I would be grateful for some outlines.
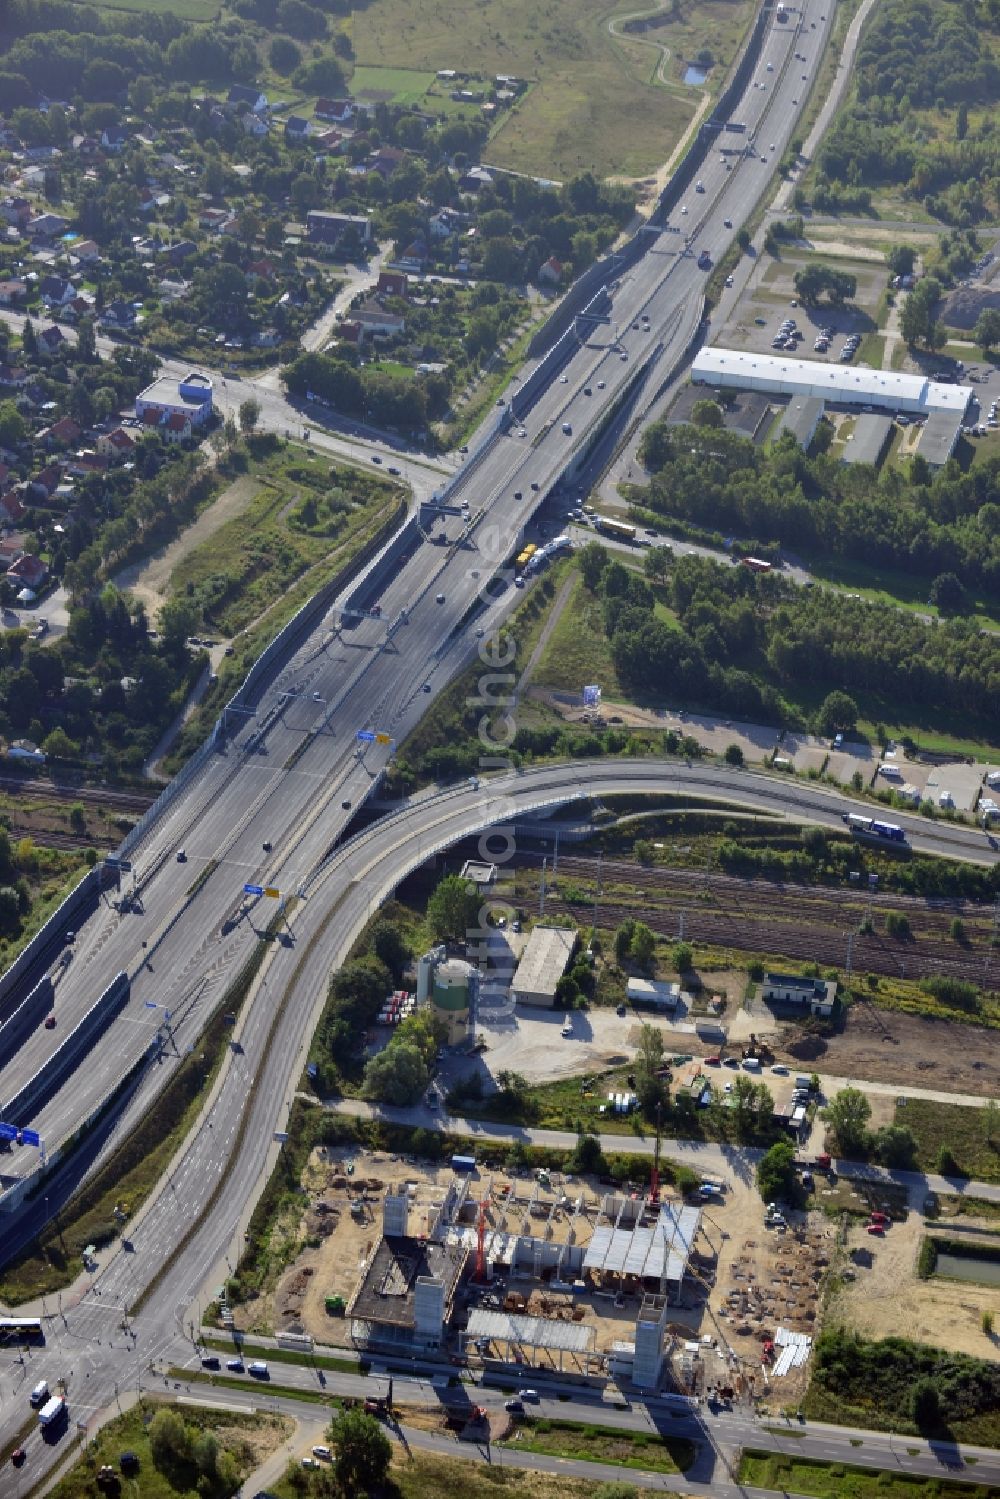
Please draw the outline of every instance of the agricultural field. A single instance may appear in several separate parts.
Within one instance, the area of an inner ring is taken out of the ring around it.
[[[412,100],[425,95],[425,107],[435,107],[426,76],[448,68],[465,78],[488,78],[507,73],[527,82],[527,90],[501,121],[486,152],[487,162],[510,169],[563,180],[581,171],[632,178],[655,171],[670,153],[700,105],[702,92],[681,82],[687,65],[704,53],[711,62],[705,87],[714,92],[734,55],[752,12],[745,0],[709,0],[705,5],[682,0],[668,20],[641,33],[623,34],[604,0],[503,0],[376,0],[354,14],[353,39],[358,70],[353,87],[393,89],[392,98]],[[633,6],[621,5],[620,20],[634,14]]]

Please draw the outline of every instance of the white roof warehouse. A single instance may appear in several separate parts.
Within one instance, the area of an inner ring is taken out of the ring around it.
[[[816,396],[830,403],[853,407],[875,406],[886,410],[912,413],[949,412],[960,422],[972,395],[971,387],[932,381],[924,377],[887,370],[830,366],[812,361],[714,347],[700,350],[692,365],[692,382],[722,388],[753,390],[790,397]]]

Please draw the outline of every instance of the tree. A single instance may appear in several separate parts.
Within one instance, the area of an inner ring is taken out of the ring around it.
[[[464,941],[479,930],[480,897],[474,885],[457,875],[449,875],[442,879],[429,899],[427,907],[427,918],[436,940]]]
[[[301,63],[302,59],[300,49],[289,37],[279,36],[273,39],[270,45],[268,54],[270,63],[275,72],[286,76],[292,74]]]
[[[679,975],[689,972],[693,967],[694,955],[692,946],[688,942],[679,941],[674,944],[671,957],[672,966]]]
[[[656,936],[647,925],[641,922],[636,922],[633,931],[631,941],[631,955],[635,962],[644,969],[651,965],[655,951]]]
[[[411,949],[403,933],[395,923],[384,919],[377,921],[371,932],[371,948],[378,958],[391,972],[395,980],[399,980],[412,954]]]
[[[667,1091],[663,1080],[658,1074],[663,1064],[664,1046],[662,1032],[655,1026],[645,1023],[641,1026],[636,1064],[636,1091],[640,1109],[647,1118],[654,1117],[658,1105],[666,1103]]]
[[[153,1462],[158,1469],[168,1473],[189,1462],[191,1457],[190,1435],[182,1418],[177,1411],[162,1407],[153,1417],[148,1429],[148,1436]]]
[[[699,427],[719,429],[724,426],[724,419],[722,409],[713,399],[699,399],[692,407],[690,419],[692,424]]]
[[[22,330],[22,352],[26,357],[33,358],[37,356],[37,340],[33,324],[30,318],[26,316]]]
[[[875,1134],[873,1144],[874,1154],[880,1163],[892,1169],[912,1169],[915,1163],[916,1151],[916,1141],[911,1131],[904,1126],[890,1125],[879,1128]]]
[[[1000,1106],[995,1099],[988,1099],[982,1107],[982,1122],[984,1138],[988,1146],[992,1147],[1000,1133]]]
[[[795,1201],[799,1191],[795,1165],[795,1151],[791,1140],[779,1140],[767,1150],[757,1166],[757,1184],[762,1200],[766,1203],[774,1201]]]
[[[851,731],[855,728],[859,714],[858,706],[852,697],[840,690],[834,690],[827,695],[817,712],[815,719],[815,729],[818,734],[829,737],[841,732]]]
[[[346,1494],[362,1494],[381,1487],[387,1479],[392,1453],[391,1444],[378,1422],[362,1410],[356,1408],[342,1412],[329,1428],[329,1439],[335,1453],[335,1473],[341,1491]]]
[[[911,275],[913,272],[916,261],[916,251],[911,245],[901,244],[893,247],[887,255],[887,264],[891,273],[896,276]]]
[[[990,350],[995,349],[1000,343],[1000,309],[992,308],[986,308],[979,315],[973,329],[973,338],[975,342],[982,350],[984,357],[988,355]]]
[[[606,1174],[607,1163],[603,1154],[599,1137],[591,1132],[581,1129],[574,1149],[565,1164],[565,1171],[570,1174]]]
[[[847,1156],[854,1156],[864,1153],[868,1144],[868,1125],[871,1115],[871,1107],[865,1095],[858,1089],[849,1086],[837,1093],[827,1108],[826,1120],[836,1139],[841,1153]]]
[[[735,743],[730,743],[724,752],[724,759],[727,764],[734,767],[742,767],[744,764],[744,754],[739,744]]]
[[[732,1111],[738,1136],[744,1139],[761,1130],[770,1120],[773,1114],[773,1098],[766,1084],[755,1082],[747,1075],[737,1075],[734,1080],[731,1097]]]
[[[585,586],[593,592],[597,590],[610,559],[607,551],[597,541],[586,544],[577,555],[577,561]]]
[[[941,1425],[941,1411],[939,1391],[933,1379],[928,1376],[917,1380],[913,1387],[911,1398],[912,1417],[920,1433],[933,1432]]]
[[[944,614],[964,613],[968,607],[968,597],[965,589],[955,573],[948,571],[935,576],[931,584],[928,601]]]
[[[245,434],[252,434],[256,428],[260,419],[261,409],[260,403],[257,399],[250,397],[241,402],[239,408],[239,422],[241,431]]]
[[[644,559],[644,571],[646,576],[657,582],[662,582],[668,575],[672,561],[672,549],[668,546],[661,545],[652,547],[646,551]]]
[[[857,283],[854,275],[826,265],[813,263],[795,273],[794,282],[796,294],[805,305],[817,304],[825,292],[831,303],[839,304],[855,296]]]
[[[15,449],[24,441],[28,433],[28,428],[24,418],[13,401],[0,401],[0,447]]]
[[[924,277],[907,296],[900,315],[900,330],[906,342],[910,345],[932,346],[935,333],[935,309],[941,295],[941,284],[933,277]]]
[[[428,1068],[419,1047],[406,1040],[394,1039],[392,1043],[366,1063],[363,1080],[363,1092],[365,1097],[399,1106],[413,1104],[423,1093],[429,1082]]]

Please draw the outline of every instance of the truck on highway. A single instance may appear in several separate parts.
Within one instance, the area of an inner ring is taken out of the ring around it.
[[[66,1405],[65,1396],[57,1395],[49,1398],[41,1407],[38,1412],[38,1418],[39,1426],[44,1429],[57,1425],[66,1415]]]
[[[698,257],[697,262],[699,269],[705,270],[710,269],[712,264],[711,257],[707,249],[702,249]]]

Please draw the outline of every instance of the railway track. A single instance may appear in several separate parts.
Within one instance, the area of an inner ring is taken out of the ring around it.
[[[160,788],[147,793],[142,791],[121,791],[98,787],[57,782],[42,778],[0,777],[0,792],[21,796],[71,801],[140,814],[146,811],[159,794]]]
[[[1000,954],[993,955],[994,909],[966,901],[885,895],[854,889],[829,889],[684,869],[662,869],[614,859],[601,861],[598,906],[604,921],[616,924],[629,918],[645,921],[658,935],[745,951],[779,953],[791,958],[845,968],[850,953],[852,970],[917,980],[935,973],[988,986],[992,973],[1000,977]],[[598,875],[597,858],[560,855],[557,887],[546,896],[546,911],[579,920],[589,910]],[[913,940],[888,939],[879,929],[880,915],[888,909],[901,910],[910,920]],[[578,882],[586,892],[586,903],[567,901],[560,892],[566,883]],[[520,857],[518,875],[536,871],[542,857],[528,854]],[[950,933],[950,924],[957,915],[965,926],[965,939],[959,943]],[[521,880],[525,903],[533,900],[538,884]],[[867,934],[859,931],[865,916],[870,914],[876,930]]]

